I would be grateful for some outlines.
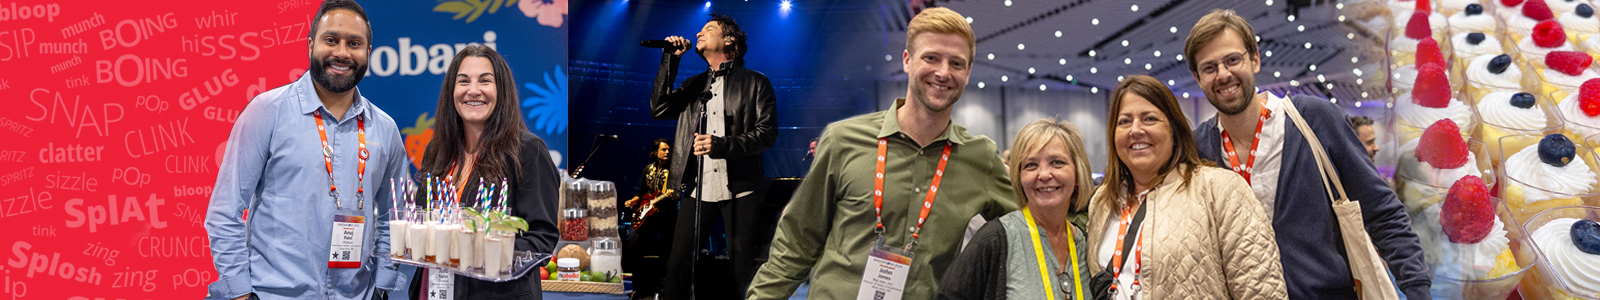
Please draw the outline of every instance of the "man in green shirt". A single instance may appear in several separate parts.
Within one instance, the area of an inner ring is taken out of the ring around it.
[[[800,283],[810,278],[810,296],[822,299],[856,299],[871,251],[882,238],[883,248],[902,250],[909,247],[912,255],[903,288],[904,299],[933,299],[937,282],[957,253],[969,220],[980,213],[988,220],[1017,209],[1006,172],[992,139],[968,134],[965,128],[949,121],[953,107],[967,83],[976,43],[970,26],[960,14],[945,8],[931,8],[913,18],[907,30],[907,47],[903,54],[903,65],[909,76],[908,99],[898,99],[890,110],[853,117],[827,126],[819,140],[816,157],[809,172],[780,219],[767,262],[760,268],[747,294],[747,299],[787,299]],[[876,201],[879,150],[883,148],[881,217]],[[926,219],[918,224],[928,200]],[[941,156],[948,151],[948,163],[941,163]]]

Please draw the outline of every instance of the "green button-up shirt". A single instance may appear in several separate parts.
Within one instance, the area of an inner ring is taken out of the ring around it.
[[[877,243],[876,218],[873,198],[878,138],[888,138],[882,216],[885,246],[901,250],[909,242],[944,147],[948,142],[953,145],[943,178],[929,215],[920,231],[903,296],[907,299],[932,299],[936,293],[938,279],[957,254],[969,220],[978,213],[990,220],[1017,209],[1006,170],[999,159],[996,144],[987,137],[969,135],[964,127],[951,123],[943,134],[927,146],[920,146],[901,130],[894,111],[904,105],[905,99],[897,99],[893,109],[854,117],[830,124],[819,139],[815,162],[780,219],[767,262],[760,268],[748,292],[748,299],[786,299],[808,276],[811,281],[809,293],[814,299],[852,299],[856,297],[870,249]]]

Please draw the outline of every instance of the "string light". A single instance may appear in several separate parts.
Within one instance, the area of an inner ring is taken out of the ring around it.
[[[1046,90],[1046,86],[1045,84],[1041,84],[1039,87],[1039,88],[1041,91],[1045,91]]]
[[[1035,68],[1031,67],[1028,69],[1028,73],[1030,74],[1034,74],[1035,72]]]
[[[1273,54],[1274,53],[1270,50],[1267,51],[1266,50],[1264,54],[1268,57],[1271,57]]]
[[[1100,22],[1099,22],[1098,18],[1094,18],[1091,20],[1091,24],[1094,25],[1099,25]]]
[[[1008,76],[1002,75],[1001,79],[1003,83],[1008,81]]]
[[[977,86],[981,89],[982,89],[987,85],[984,82],[980,81]]]
[[[1055,30],[1055,37],[1059,38],[1063,35],[1061,31],[1057,30],[1056,32]]]
[[[1097,68],[1095,67],[1091,67],[1090,69],[1090,73],[1092,74],[1096,74],[1097,72]]]
[[[1156,57],[1160,57],[1162,55],[1161,52],[1162,51],[1156,50],[1153,53],[1153,55]]]
[[[1094,50],[1089,50],[1088,53],[1089,56],[1092,57],[1096,56],[1096,51]]]
[[[995,59],[995,55],[992,53],[988,53],[987,56],[988,60],[993,60]]]
[[[1281,77],[1281,73],[1278,71],[1274,71],[1273,76],[1276,78]]]
[[[1097,88],[1099,87],[1092,87],[1091,90],[1092,93],[1097,94],[1099,89]]]
[[[1144,66],[1144,69],[1149,70],[1153,69],[1152,68],[1152,65],[1150,63],[1146,63]]]
[[[1139,10],[1139,6],[1136,4],[1135,4],[1130,7],[1131,11],[1136,12]]]
[[[1312,46],[1313,45],[1309,42],[1308,42],[1304,44],[1304,46],[1306,49],[1310,49]]]
[[[1018,51],[1019,50],[1023,50],[1025,49],[1025,45],[1021,43],[1020,42],[1017,46]]]
[[[1059,65],[1065,65],[1067,61],[1063,58],[1062,58],[1058,60]]]
[[[1169,28],[1169,32],[1174,34],[1177,33],[1177,28],[1174,26],[1173,26]]]
[[[1315,64],[1311,64],[1310,66],[1309,64],[1309,70],[1311,71],[1315,71],[1317,68]]]
[[[1131,65],[1131,58],[1125,58],[1124,61],[1125,65]]]

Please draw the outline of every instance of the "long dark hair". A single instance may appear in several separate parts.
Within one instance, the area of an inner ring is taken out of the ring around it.
[[[1112,94],[1113,99],[1108,108],[1108,120],[1117,120],[1117,116],[1125,101],[1125,95],[1131,93],[1146,99],[1162,113],[1167,119],[1173,147],[1171,156],[1161,167],[1154,183],[1158,183],[1181,165],[1189,167],[1181,174],[1182,180],[1179,188],[1186,188],[1197,168],[1215,164],[1199,157],[1196,141],[1192,134],[1188,120],[1172,92],[1162,83],[1153,77],[1142,75],[1132,75],[1126,77],[1115,89]],[[1135,185],[1129,168],[1123,163],[1116,150],[1116,126],[1109,126],[1105,129],[1110,156],[1102,185],[1106,188],[1106,193],[1097,202],[1109,205],[1129,198]]]
[[[485,57],[493,67],[496,90],[496,103],[476,146],[478,155],[473,165],[473,174],[492,182],[503,177],[515,183],[520,170],[521,136],[527,130],[521,111],[511,70],[502,57],[492,48],[474,44],[466,47],[456,54],[449,67],[442,85],[437,107],[437,119],[434,125],[435,134],[427,146],[418,175],[430,174],[436,177],[450,175],[451,165],[465,158],[463,146],[465,142],[464,124],[454,105],[455,75],[466,57]],[[469,178],[457,178],[458,182]]]

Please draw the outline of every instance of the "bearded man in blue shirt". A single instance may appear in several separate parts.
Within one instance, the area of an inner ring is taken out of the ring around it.
[[[371,299],[376,289],[395,291],[407,286],[407,278],[398,272],[393,262],[381,258],[389,250],[387,219],[394,194],[390,185],[380,184],[390,178],[408,178],[403,142],[393,119],[366,99],[355,87],[366,71],[373,29],[360,5],[348,0],[324,1],[312,22],[309,44],[310,68],[296,81],[258,95],[245,108],[230,133],[205,222],[219,279],[208,287],[209,299]]]

